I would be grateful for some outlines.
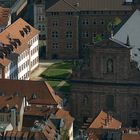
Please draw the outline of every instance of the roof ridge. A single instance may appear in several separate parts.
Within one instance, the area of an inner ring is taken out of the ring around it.
[[[67,1],[65,0],[63,0],[63,1],[74,9],[78,11],[81,11],[79,9],[75,7]]]
[[[58,104],[55,93],[54,89],[46,82],[45,81],[43,82],[46,86],[47,84],[47,88],[52,97],[57,104]]]

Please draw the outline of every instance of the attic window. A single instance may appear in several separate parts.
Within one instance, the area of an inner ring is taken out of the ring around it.
[[[20,46],[21,45],[21,41],[18,39],[12,39]]]
[[[11,46],[12,45],[16,48],[17,48],[17,44],[16,41],[12,40],[10,42]]]
[[[24,31],[20,31],[22,30],[19,31],[22,37],[24,37]]]
[[[23,28],[23,30],[27,35],[28,33],[28,29],[27,28]]]
[[[33,93],[32,95],[32,99],[36,99],[37,97],[36,93]]]
[[[4,59],[2,58],[4,58],[4,54],[1,50],[0,53],[0,58]]]
[[[31,30],[30,26],[28,25],[25,26],[27,29],[29,33]]]

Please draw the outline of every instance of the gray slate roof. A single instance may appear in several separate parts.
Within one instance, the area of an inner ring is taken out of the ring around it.
[[[138,62],[138,66],[140,69],[140,11],[138,10],[136,10],[132,15],[120,29],[114,36],[114,39],[116,39],[124,43],[125,45],[127,38],[127,36],[129,36],[130,44],[132,48],[131,51],[131,59],[136,61]]]

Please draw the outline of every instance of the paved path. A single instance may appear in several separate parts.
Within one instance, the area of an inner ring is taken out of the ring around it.
[[[40,75],[40,74],[48,68],[48,66],[49,66],[57,62],[62,62],[62,60],[52,60],[48,61],[44,60],[40,60],[39,65],[39,66],[31,75],[30,79],[33,80],[43,80],[42,76],[41,78]]]

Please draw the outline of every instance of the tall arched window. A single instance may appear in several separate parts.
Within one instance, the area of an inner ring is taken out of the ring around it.
[[[113,60],[112,59],[108,59],[107,62],[106,66],[107,68],[107,73],[113,73],[114,69],[113,71],[114,68],[113,67]]]
[[[138,107],[138,101],[136,97],[135,96],[132,100],[132,107],[135,109],[139,108]]]
[[[113,111],[114,110],[114,106],[115,102],[114,97],[113,95],[107,95],[106,98],[106,106],[108,110],[109,111]]]

